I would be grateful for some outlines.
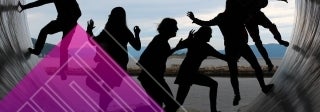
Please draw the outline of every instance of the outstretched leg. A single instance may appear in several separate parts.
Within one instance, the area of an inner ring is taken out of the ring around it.
[[[37,41],[36,41],[34,49],[30,48],[29,47],[29,52],[33,54],[38,55],[40,54],[42,49],[43,49],[48,34],[53,34],[58,32],[63,30],[62,29],[59,22],[55,20],[56,21],[52,21],[45,26],[45,27],[41,29],[40,33],[39,33]]]
[[[188,93],[190,89],[191,85],[188,85],[180,84],[178,88],[177,97],[176,95],[176,99],[182,106]]]
[[[179,106],[176,102],[173,96],[172,92],[170,88],[164,79],[161,79],[159,82],[165,90],[164,91],[161,87],[159,94],[160,92],[160,94],[162,97],[163,101],[165,105],[164,111],[165,110],[167,112],[174,112],[176,111],[176,107],[180,107]]]
[[[246,28],[248,31],[251,37],[255,43],[256,46],[258,50],[264,59],[266,63],[268,66],[268,71],[271,71],[272,70],[274,66],[269,58],[268,54],[266,50],[263,46],[262,42],[260,38],[259,32],[259,28],[257,24],[248,24],[247,23]]]
[[[203,86],[206,86],[210,88],[209,96],[210,102],[211,112],[217,112],[216,104],[217,96],[218,83],[214,80],[207,76],[201,74],[197,74],[197,75],[192,82],[195,84]]]
[[[234,106],[238,105],[241,98],[240,95],[239,87],[238,74],[237,60],[238,60],[240,55],[239,53],[239,49],[237,48],[232,47],[228,46],[226,46],[225,52],[226,50],[226,55],[228,59],[227,61],[230,73],[230,77],[231,85],[232,85],[235,96],[233,100],[233,104]]]
[[[65,64],[66,64],[62,71],[66,71],[66,72],[61,74],[61,78],[62,80],[66,80],[67,78],[67,74],[66,74],[68,70],[68,64],[65,62],[67,62],[69,58],[69,54],[68,49],[71,42],[72,38],[66,38],[66,36],[72,36],[74,34],[75,30],[76,29],[72,29],[76,26],[76,23],[67,23],[63,22],[66,24],[64,27],[62,40],[60,44],[60,67],[62,67],[64,63]],[[70,25],[67,25],[68,24]]]
[[[149,81],[145,80],[146,81],[141,81],[140,80],[141,84],[149,96],[161,107],[163,106],[163,100],[159,93],[159,92],[158,88],[159,89],[158,85],[154,82],[153,81]]]
[[[269,29],[271,33],[272,31],[272,35],[273,34],[275,39],[279,42],[279,44],[284,46],[287,47],[289,46],[289,42],[285,41],[281,39],[281,35],[277,28],[275,24],[271,24],[273,25],[270,25]]]
[[[168,85],[164,79],[156,79],[157,83],[151,79],[143,79],[145,80],[140,80],[141,82],[141,84],[146,91],[152,98],[153,100],[157,102],[161,108],[164,102],[165,106],[164,110],[167,112],[174,112],[174,110],[177,106],[177,104],[172,94],[171,90]],[[163,87],[160,87],[161,86]]]
[[[264,93],[268,93],[271,89],[273,85],[269,85],[267,87],[265,84],[263,75],[262,70],[257,60],[257,59],[252,51],[248,45],[246,45],[242,51],[243,51],[242,54],[242,55],[250,64],[255,71],[255,74],[258,81],[262,90]]]
[[[271,61],[266,50],[262,44],[263,43],[259,43],[259,42],[255,44],[260,53],[264,59],[266,63],[268,66],[268,71],[272,71],[272,70],[274,66]]]

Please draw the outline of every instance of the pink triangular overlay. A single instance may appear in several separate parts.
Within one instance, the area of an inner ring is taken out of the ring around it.
[[[5,97],[0,101],[0,111],[9,112],[17,111],[24,112],[34,112],[38,111],[53,112],[63,112],[61,111],[76,112],[80,111],[87,112],[107,111],[120,112],[154,112],[163,111],[140,87],[136,82],[101,49],[92,38],[88,36],[86,32],[78,25],[61,41],[61,43],[56,47],[44,58],[40,62],[30,73],[26,75],[24,79]],[[68,49],[62,49],[67,47],[68,45]],[[65,55],[67,51],[69,55]],[[61,50],[62,55],[59,54]]]

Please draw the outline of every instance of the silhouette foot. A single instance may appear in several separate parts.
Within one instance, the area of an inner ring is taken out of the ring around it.
[[[38,55],[42,52],[31,48],[28,48],[28,50],[31,54]]]
[[[262,89],[263,93],[267,94],[271,91],[274,86],[274,84],[270,84],[268,85],[267,85],[263,88]]]
[[[240,95],[236,95],[233,100],[233,106],[235,106],[239,104],[239,102],[241,99]]]
[[[271,64],[269,65],[268,66],[268,71],[271,72],[273,70],[274,66],[275,65]]]
[[[28,48],[28,51],[24,53],[24,57],[29,58],[30,58],[31,54]]]
[[[284,45],[282,46],[288,47],[289,46],[289,42],[281,40],[280,42],[279,40],[279,44]]]

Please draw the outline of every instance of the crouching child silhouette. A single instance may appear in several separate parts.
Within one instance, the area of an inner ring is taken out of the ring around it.
[[[186,97],[190,89],[191,85],[196,84],[201,86],[205,86],[210,88],[209,96],[210,102],[211,112],[217,112],[216,104],[217,94],[218,83],[214,80],[208,76],[199,73],[198,71],[201,64],[208,56],[212,56],[226,61],[226,56],[220,53],[206,42],[210,41],[212,30],[211,28],[206,26],[201,26],[198,31],[193,34],[194,30],[191,30],[187,39],[179,42],[176,48],[182,49],[183,48],[187,48],[188,50],[185,58],[182,63],[180,67],[179,72],[175,81],[175,84],[178,84],[179,86],[176,99],[180,104],[183,104]]]

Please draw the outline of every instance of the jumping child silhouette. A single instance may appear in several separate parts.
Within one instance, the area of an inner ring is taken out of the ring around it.
[[[24,5],[22,5],[20,1],[17,6],[21,7],[21,11],[31,8],[40,6],[46,4],[50,3],[54,3],[58,14],[56,20],[54,20],[49,23],[44,27],[41,30],[38,36],[38,38],[35,44],[34,49],[30,48],[28,49],[30,53],[37,55],[39,55],[44,46],[46,39],[48,34],[53,34],[62,31],[63,33],[63,38],[77,25],[77,21],[81,15],[81,11],[78,4],[76,0],[37,0],[37,1]],[[68,47],[68,46],[69,45],[65,46]]]

